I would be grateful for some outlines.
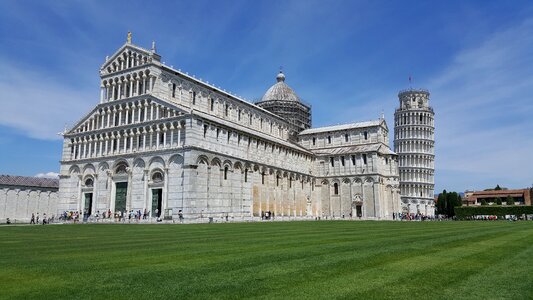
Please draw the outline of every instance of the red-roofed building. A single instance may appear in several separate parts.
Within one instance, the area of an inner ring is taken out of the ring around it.
[[[464,205],[481,205],[482,200],[488,203],[494,203],[496,200],[496,198],[500,198],[504,204],[509,196],[513,197],[516,205],[532,205],[531,197],[532,193],[532,189],[515,189],[513,190],[499,190],[477,191],[465,191],[463,202]]]

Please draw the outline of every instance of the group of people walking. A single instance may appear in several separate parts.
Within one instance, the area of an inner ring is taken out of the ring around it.
[[[32,213],[30,221],[30,224],[41,224],[42,222],[42,225],[49,224],[49,223],[54,221],[54,215],[48,217],[46,213],[43,213],[42,218],[40,217],[39,213]]]

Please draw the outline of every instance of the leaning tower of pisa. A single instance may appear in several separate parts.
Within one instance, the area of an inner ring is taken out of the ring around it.
[[[402,91],[398,95],[400,103],[400,107],[395,110],[395,123],[394,150],[398,155],[400,175],[400,186],[403,211],[411,213],[418,213],[429,216],[434,216],[434,162],[435,158],[434,147],[434,113],[433,108],[429,106],[429,97],[430,93],[426,90],[411,89]]]

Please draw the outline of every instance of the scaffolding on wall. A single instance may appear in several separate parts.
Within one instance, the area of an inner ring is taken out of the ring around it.
[[[276,100],[269,100],[265,101],[259,101],[255,103],[262,108],[271,112],[286,120],[290,124],[292,133],[296,134],[306,129],[311,128],[312,124],[311,105],[298,101]]]

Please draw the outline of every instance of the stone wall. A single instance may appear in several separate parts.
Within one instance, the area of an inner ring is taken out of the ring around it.
[[[5,223],[8,217],[12,223],[29,223],[33,212],[36,216],[38,212],[41,219],[45,213],[48,218],[52,216],[57,217],[58,213],[57,205],[58,203],[58,192],[55,190],[41,190],[30,187],[3,187],[0,191],[0,223]]]

